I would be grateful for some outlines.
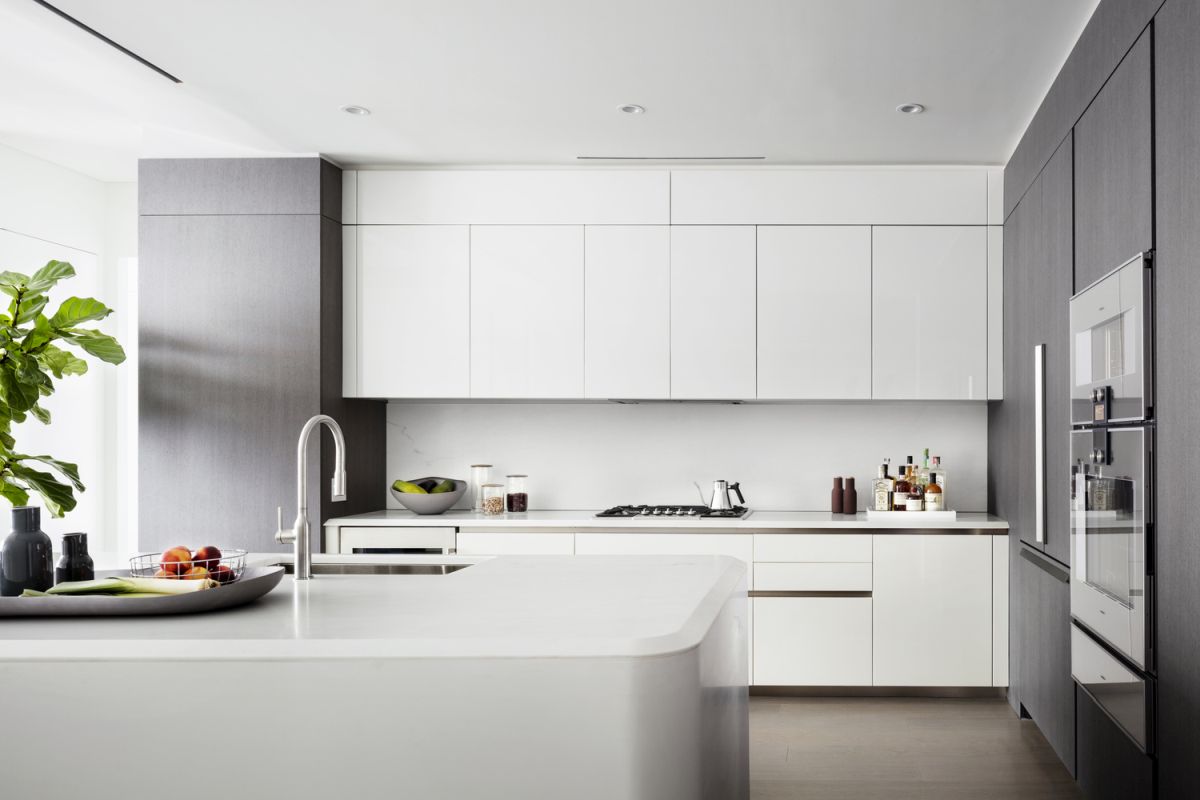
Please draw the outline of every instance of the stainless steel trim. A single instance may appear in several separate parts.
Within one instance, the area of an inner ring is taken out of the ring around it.
[[[1097,285],[1103,282],[1130,265],[1136,262],[1141,262],[1146,266],[1151,266],[1153,263],[1154,250],[1146,250],[1137,254],[1086,286],[1078,290],[1072,295],[1071,300],[1075,299]]]
[[[1035,530],[1035,542],[1045,544],[1046,524],[1045,459],[1046,454],[1045,439],[1045,344],[1039,344],[1034,346],[1034,431],[1035,441],[1034,464],[1035,502],[1034,508]]]
[[[1068,583],[1070,579],[1068,568],[1060,564],[1038,551],[1032,550],[1023,543],[1020,552],[1020,556],[1044,571],[1057,580],[1064,583]]]
[[[821,591],[777,590],[752,590],[747,593],[750,598],[872,598],[872,591],[841,591],[833,590]]]
[[[799,686],[777,685],[751,685],[748,692],[753,696],[776,697],[912,697],[935,698],[959,698],[1004,697],[1006,693],[1006,687],[931,687],[919,686],[911,687],[899,686],[895,687],[881,686]]]

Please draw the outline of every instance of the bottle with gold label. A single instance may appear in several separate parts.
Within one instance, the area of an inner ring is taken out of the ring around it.
[[[913,466],[907,466],[907,477],[910,487],[906,500],[905,510],[910,511],[920,511],[924,510],[924,489],[918,481],[916,470]]]
[[[944,494],[941,486],[936,482],[937,474],[931,471],[929,484],[925,487],[924,504],[924,509],[928,511],[945,511]]]

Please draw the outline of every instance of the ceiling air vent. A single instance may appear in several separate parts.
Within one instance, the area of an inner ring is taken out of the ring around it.
[[[146,67],[177,84],[183,83],[180,79],[151,62],[128,49],[58,8],[43,0],[33,0],[38,4],[70,23],[93,36]]]

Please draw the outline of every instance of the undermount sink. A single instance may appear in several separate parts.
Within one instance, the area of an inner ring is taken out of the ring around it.
[[[310,566],[313,576],[333,575],[447,575],[473,565],[469,564],[388,564],[366,563],[315,563]],[[294,565],[290,563],[276,564],[276,566],[283,566],[287,574],[294,574]]]

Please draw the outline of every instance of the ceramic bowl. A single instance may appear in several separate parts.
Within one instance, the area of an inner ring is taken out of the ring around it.
[[[435,477],[425,477],[412,480],[408,482],[420,485],[424,481],[433,481],[438,484],[444,480],[452,480],[456,486],[453,491],[436,494],[425,494],[403,493],[389,487],[392,495],[401,505],[419,515],[434,515],[441,514],[450,509],[464,494],[468,486],[468,482],[464,480]]]

